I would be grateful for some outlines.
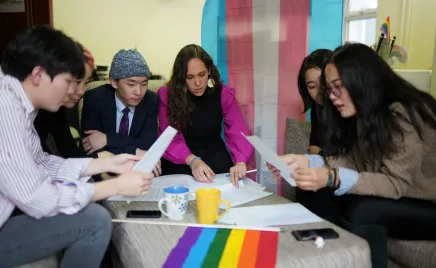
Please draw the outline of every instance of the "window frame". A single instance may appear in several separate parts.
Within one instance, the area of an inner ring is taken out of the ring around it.
[[[349,23],[352,21],[356,21],[365,19],[369,19],[373,18],[377,19],[377,8],[373,9],[366,9],[358,11],[354,11],[352,12],[348,11],[349,1],[350,0],[344,0],[343,21],[343,30],[342,39],[343,43],[348,42],[349,40]]]

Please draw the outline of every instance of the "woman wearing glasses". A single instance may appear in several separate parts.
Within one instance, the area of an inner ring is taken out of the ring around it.
[[[366,239],[370,246],[373,267],[387,267],[388,260],[387,245],[388,236],[405,240],[436,240],[436,171],[436,101],[432,96],[419,90],[401,78],[370,48],[362,44],[347,44],[335,50],[329,64],[325,68],[325,79],[329,101],[324,101],[323,120],[326,124],[324,149],[327,156],[332,151],[340,153],[337,157],[324,157],[317,155],[287,155],[282,158],[295,170],[293,176],[299,188],[308,191],[314,191],[327,187],[333,190],[337,196],[348,194],[341,218],[342,226],[352,232]],[[270,166],[276,177],[279,177],[278,171]]]

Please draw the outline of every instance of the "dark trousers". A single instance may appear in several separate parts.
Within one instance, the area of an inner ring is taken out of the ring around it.
[[[345,229],[363,238],[368,242],[371,250],[371,260],[374,268],[384,268],[388,266],[388,250],[387,248],[388,238],[395,238],[405,240],[436,240],[436,204],[430,201],[407,198],[402,198],[397,200],[368,196],[360,196],[352,195],[337,197],[330,191],[330,193],[318,191],[309,193],[317,196],[317,205],[313,202],[305,203],[306,199],[301,199],[301,204],[319,216],[332,222],[337,223]],[[323,206],[328,210],[322,211]],[[308,196],[303,193],[303,198]]]

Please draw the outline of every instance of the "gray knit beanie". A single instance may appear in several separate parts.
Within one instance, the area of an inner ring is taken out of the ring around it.
[[[138,76],[143,77],[150,78],[151,74],[148,66],[145,60],[141,54],[136,50],[131,49],[129,50],[122,49],[116,53],[112,61],[110,70],[109,75],[112,79],[121,79]]]

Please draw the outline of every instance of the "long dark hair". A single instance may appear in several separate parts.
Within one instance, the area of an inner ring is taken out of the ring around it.
[[[304,105],[304,109],[303,113],[305,113],[308,109],[312,107],[316,104],[309,94],[307,87],[306,81],[305,77],[306,73],[309,69],[316,68],[320,69],[322,71],[325,67],[332,54],[332,51],[327,49],[317,49],[307,56],[303,61],[300,68],[298,76],[298,89]]]
[[[336,67],[343,86],[348,91],[358,114],[351,118],[342,118],[329,99],[325,97],[324,104],[323,119],[326,128],[324,150],[337,152],[341,155],[347,154],[357,143],[362,156],[362,160],[372,164],[383,156],[392,157],[398,150],[392,139],[395,133],[403,135],[401,128],[397,119],[399,115],[390,109],[390,105],[397,102],[402,104],[406,110],[409,118],[403,118],[410,121],[422,139],[422,131],[417,116],[421,117],[424,123],[436,129],[436,100],[429,94],[419,90],[395,73],[387,63],[368,46],[362,44],[352,43],[338,47],[334,52],[330,61]],[[357,141],[357,118],[359,122],[359,137]]]
[[[209,78],[212,78],[215,82],[215,86],[212,88],[207,87],[205,94],[223,86],[222,85],[219,71],[218,70],[209,54],[201,47],[194,44],[190,44],[181,49],[177,55],[175,60],[171,77],[168,83],[168,113],[169,123],[173,126],[181,130],[185,130],[190,121],[189,113],[194,109],[193,104],[187,99],[186,92],[187,87],[186,82],[188,66],[188,62],[193,58],[197,58],[203,62],[208,70],[210,70]]]

